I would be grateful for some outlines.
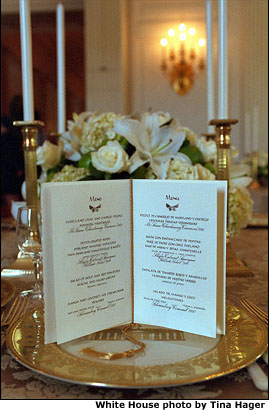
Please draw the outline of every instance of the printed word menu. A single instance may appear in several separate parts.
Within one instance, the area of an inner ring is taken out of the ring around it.
[[[122,180],[56,183],[43,183],[42,188],[43,264],[45,312],[45,343],[63,343],[102,330],[131,323],[159,326],[212,337],[225,332],[225,252],[227,184],[223,181]]]

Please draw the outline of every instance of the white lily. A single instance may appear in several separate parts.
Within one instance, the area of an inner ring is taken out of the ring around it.
[[[145,113],[140,121],[131,119],[126,119],[115,121],[114,126],[114,131],[118,134],[123,136],[137,149],[130,159],[130,163],[129,172],[132,173],[138,168],[144,164],[149,163],[155,175],[160,179],[165,179],[170,160],[173,158],[179,158],[191,165],[191,162],[187,156],[178,152],[185,138],[186,134],[176,121],[172,121],[170,125],[162,125],[164,120],[162,113],[155,112],[157,113]]]
[[[79,151],[80,149],[80,141],[78,141],[76,136],[72,138],[68,132],[64,132],[61,136],[59,141],[63,143],[63,149],[66,158],[72,161],[78,161],[81,157],[81,155]]]
[[[230,171],[230,181],[235,185],[239,187],[245,188],[250,185],[253,179],[249,176],[250,174],[250,167],[246,164],[235,164],[231,166]]]
[[[68,131],[64,132],[60,137],[60,141],[62,141],[64,145],[63,149],[65,153],[65,157],[70,160],[74,161],[78,161],[81,157],[80,149],[81,147],[81,141],[84,127],[88,119],[96,113],[90,112],[83,112],[79,114],[73,113],[73,121],[69,120],[68,123]]]

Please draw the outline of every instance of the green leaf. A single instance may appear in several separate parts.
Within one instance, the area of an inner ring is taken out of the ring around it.
[[[210,162],[208,162],[204,164],[204,167],[208,169],[208,170],[214,174],[216,173],[216,171],[212,163]]]
[[[112,174],[106,172],[105,175],[105,180],[110,180],[112,176]]]
[[[55,171],[52,169],[48,170],[47,173],[46,182],[50,182],[55,174],[58,172],[56,171]]]
[[[86,175],[86,176],[79,179],[79,181],[84,181],[95,180],[95,178],[91,175]]]
[[[129,143],[127,139],[123,137],[120,137],[122,138],[118,141],[124,150],[126,151]]]
[[[201,165],[204,161],[203,162],[203,157],[201,151],[195,146],[189,144],[189,145],[181,147],[180,152],[188,156],[192,162],[192,164],[201,163]]]
[[[124,171],[120,173],[109,174],[111,175],[111,179],[115,180],[116,179],[128,179],[130,178],[130,174],[128,172]]]
[[[89,170],[92,176],[93,176],[97,179],[99,180],[104,179],[105,175],[105,173],[96,169],[92,164],[93,163],[89,163]]]
[[[184,140],[182,145],[181,148],[185,147],[186,146],[190,145],[190,142],[186,137],[185,140]]]
[[[80,160],[78,162],[77,166],[80,168],[84,168],[89,169],[91,162],[91,156],[90,152],[87,153],[81,156]]]
[[[258,170],[258,174],[264,176],[268,176],[268,166],[266,167],[259,167]]]
[[[147,170],[144,166],[142,166],[140,167],[129,176],[133,179],[145,179],[145,175]]]

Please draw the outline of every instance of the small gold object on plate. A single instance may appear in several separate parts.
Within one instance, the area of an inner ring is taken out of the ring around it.
[[[17,276],[33,275],[33,271],[34,267],[32,260],[27,256],[26,258],[25,255],[24,255],[20,253],[20,254],[17,258],[9,267],[2,270],[1,272],[1,276],[4,277],[11,277],[15,278]]]
[[[105,361],[96,357],[82,355],[80,352],[82,348],[89,346],[106,351],[124,350],[131,345],[127,340],[106,340],[102,337],[93,339],[87,336],[59,345],[55,343],[44,345],[44,334],[43,311],[34,310],[21,319],[8,330],[7,339],[7,345],[10,352],[17,361],[29,368],[37,372],[59,380],[85,385],[90,385],[108,387],[129,388],[164,387],[194,383],[219,377],[238,370],[257,360],[265,351],[267,347],[267,328],[260,322],[256,320],[244,310],[238,307],[227,305],[227,326],[226,335],[213,338],[204,337],[184,332],[184,337],[172,339],[170,335],[166,340],[147,337],[147,346],[144,352],[130,358],[126,357],[116,361]],[[112,333],[116,329],[110,329]],[[153,332],[156,336],[156,328]]]
[[[15,293],[15,288],[8,280],[2,279],[1,280],[1,307],[5,306],[13,297]]]

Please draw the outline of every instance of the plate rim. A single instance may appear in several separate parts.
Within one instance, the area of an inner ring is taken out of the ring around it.
[[[237,363],[226,368],[217,373],[213,371],[205,375],[202,374],[189,376],[184,380],[174,379],[176,380],[166,380],[163,384],[159,381],[155,382],[143,382],[143,384],[134,382],[130,384],[122,383],[111,383],[92,380],[79,380],[71,379],[55,373],[54,369],[50,371],[35,367],[28,359],[18,354],[13,343],[13,335],[23,318],[19,320],[8,330],[6,343],[9,353],[22,365],[38,374],[63,382],[65,382],[87,386],[92,386],[110,388],[130,389],[153,388],[158,388],[180,386],[197,383],[204,381],[212,380],[238,371],[256,361],[266,350],[268,346],[267,338],[268,330],[261,322],[256,320],[244,309],[240,307],[229,304],[227,306],[234,307],[248,317],[251,322],[262,332],[262,342],[258,352],[256,348],[254,353],[240,363],[242,364]],[[207,351],[199,355],[187,360],[171,363],[170,365],[178,365],[188,361],[189,360],[196,360],[211,353],[215,350],[219,349],[225,342],[228,339],[229,333],[225,335],[221,335],[219,343]],[[68,352],[55,343],[46,346],[53,346],[64,355],[75,358],[78,360],[86,360],[89,365],[94,364],[96,366],[100,365],[104,366],[107,362],[100,363],[86,359],[80,358]],[[110,362],[110,366],[113,366],[127,370],[130,367],[136,367],[129,365],[115,364]],[[138,366],[136,368],[149,368],[154,366]],[[156,366],[168,366],[169,364],[157,364]],[[29,311],[27,315],[28,317],[31,312]]]
[[[7,283],[10,288],[10,292],[7,298],[2,302],[2,296],[1,299],[1,308],[7,305],[10,300],[14,297],[16,291],[16,287],[10,281],[5,278],[2,278],[1,276],[1,288],[2,286],[2,282]]]

